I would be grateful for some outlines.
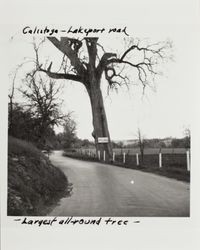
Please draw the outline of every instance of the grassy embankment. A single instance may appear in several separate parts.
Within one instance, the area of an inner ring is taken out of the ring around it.
[[[34,216],[39,215],[39,216],[47,214],[49,208],[54,204],[62,197],[68,195],[68,183],[67,179],[63,173],[57,168],[53,166],[47,157],[36,148],[33,144],[11,137],[9,137],[8,144],[8,215],[24,215],[30,215]]]

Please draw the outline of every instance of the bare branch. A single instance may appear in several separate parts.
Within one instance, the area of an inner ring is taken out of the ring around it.
[[[80,74],[80,75],[85,73],[85,69],[80,61],[80,60],[78,57],[78,52],[82,45],[82,42],[77,39],[74,39],[65,37],[61,37],[60,41],[55,37],[48,37],[48,40],[52,42],[55,47],[59,49],[62,53],[68,57],[70,61],[72,66],[76,69],[77,73]]]
[[[104,48],[101,44],[97,43],[97,47],[98,45],[102,50],[105,54],[106,52]]]
[[[83,80],[81,76],[76,75],[72,74],[68,74],[62,73],[51,72],[47,70],[41,68],[39,69],[38,70],[45,73],[50,77],[54,79],[64,79],[71,80],[75,81],[82,82],[82,80]]]
[[[108,86],[108,88],[109,86],[108,91],[110,87],[110,89],[115,89],[116,91],[117,87],[118,86],[122,86],[120,85],[125,84],[128,88],[128,84],[129,80],[127,76],[123,76],[121,73],[121,70],[118,74],[116,71],[114,67],[114,66],[110,67],[107,67],[105,70],[105,77],[109,84]]]
[[[156,75],[160,75],[157,69],[157,65],[159,64],[159,60],[163,61],[168,59],[167,51],[171,48],[171,43],[167,41],[168,42],[160,42],[156,43],[146,46],[140,46],[140,42],[138,39],[136,43],[134,40],[134,44],[130,45],[128,49],[125,50],[122,55],[118,57],[114,54],[113,55],[108,53],[104,54],[100,62],[99,67],[105,71],[106,77],[108,81],[109,85],[111,85],[111,78],[113,82],[113,76],[117,76],[116,72],[110,77],[108,77],[107,70],[111,71],[110,66],[114,67],[118,64],[128,65],[129,66],[136,69],[138,76],[139,81],[141,82],[144,88],[149,85],[149,81],[154,81]],[[128,59],[128,55],[131,55],[131,59]],[[122,76],[121,72],[118,76],[121,78]]]

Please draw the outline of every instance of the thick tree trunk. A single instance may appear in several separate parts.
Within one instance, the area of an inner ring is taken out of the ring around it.
[[[69,58],[71,64],[76,71],[76,75],[72,74],[63,74],[51,72],[51,63],[46,71],[40,67],[40,71],[46,72],[50,77],[57,79],[66,79],[78,81],[83,83],[87,90],[89,95],[92,109],[93,121],[93,128],[94,126],[93,137],[95,138],[96,152],[100,151],[102,156],[105,150],[106,161],[112,160],[112,147],[108,128],[106,115],[101,91],[100,86],[100,81],[103,73],[105,69],[107,60],[116,55],[112,53],[105,53],[102,58],[98,66],[96,66],[97,58],[97,45],[98,37],[89,37],[85,38],[88,54],[89,62],[82,62],[79,57],[79,50],[82,46],[82,41],[65,37],[61,37],[60,41],[54,37],[48,37],[49,40],[65,55]],[[108,137],[108,143],[99,143],[98,140],[99,137]]]
[[[93,79],[93,81],[90,85],[90,90],[89,88],[88,92],[90,99],[92,111],[93,121],[93,126],[94,130],[92,134],[95,140],[96,152],[98,156],[98,151],[100,151],[101,158],[102,160],[103,154],[104,150],[105,151],[106,161],[111,161],[112,159],[112,147],[108,127],[105,109],[104,106],[102,94],[100,87],[100,80]],[[98,140],[99,137],[107,137],[108,139],[108,143],[99,143]]]

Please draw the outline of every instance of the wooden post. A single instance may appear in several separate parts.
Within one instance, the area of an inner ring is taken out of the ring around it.
[[[190,171],[190,151],[188,150],[186,151],[187,161],[187,171]]]
[[[137,152],[136,154],[136,164],[138,167],[139,163],[139,156]]]
[[[98,158],[100,161],[100,155],[101,157],[100,151],[99,149],[98,154]]]
[[[115,162],[115,152],[113,152],[113,162]]]
[[[104,149],[103,154],[103,159],[105,162],[106,158],[106,153]]]
[[[125,164],[126,157],[126,153],[124,151],[123,156],[123,163]]]
[[[159,153],[159,167],[162,168],[162,153]]]

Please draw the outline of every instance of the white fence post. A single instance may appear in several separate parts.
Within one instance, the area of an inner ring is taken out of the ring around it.
[[[113,162],[115,162],[115,152],[113,152]]]
[[[136,164],[138,167],[139,163],[139,156],[137,152],[136,154]]]
[[[100,151],[99,149],[98,154],[98,158],[100,161],[100,155],[101,157]]]
[[[159,167],[162,168],[162,153],[159,153]]]
[[[103,159],[105,162],[106,154],[105,149],[103,152]]]
[[[125,164],[126,157],[126,153],[124,151],[123,156],[123,163]]]
[[[186,151],[187,159],[187,171],[190,171],[190,151],[188,150]]]

